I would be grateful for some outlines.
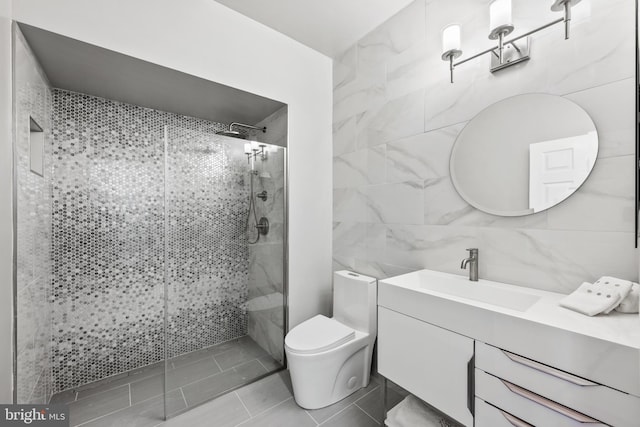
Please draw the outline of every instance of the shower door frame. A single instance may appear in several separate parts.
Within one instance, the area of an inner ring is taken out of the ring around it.
[[[13,21],[11,31],[11,70],[12,92],[12,136],[11,145],[12,167],[12,216],[13,221],[12,266],[13,270],[12,274],[13,326],[13,382],[12,386],[13,404],[18,404],[18,207],[17,180],[18,182],[17,161],[17,123],[16,92],[16,35],[18,31],[17,21]]]

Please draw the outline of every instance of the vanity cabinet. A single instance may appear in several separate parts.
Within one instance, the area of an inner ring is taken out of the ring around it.
[[[640,398],[611,388],[519,355],[476,341],[475,350],[475,393],[477,398],[476,427],[496,427],[496,418],[503,418],[515,425],[555,426],[559,427],[584,425],[595,426],[637,427],[640,423]]]
[[[466,426],[483,427],[539,427],[588,426],[640,427],[640,330],[637,316],[619,313],[590,317],[564,309],[558,305],[565,295],[483,280],[470,285],[466,277],[428,270],[422,270],[379,281],[378,290],[379,333],[378,338],[378,364],[380,374]]]
[[[380,374],[401,386],[419,398],[468,427],[473,427],[472,407],[473,403],[473,370],[474,340],[464,336],[382,307],[378,308],[378,369]]]
[[[640,398],[528,358],[473,339],[383,307],[378,306],[378,369],[381,375],[398,384],[419,398],[466,426],[485,427],[514,426],[518,427],[537,426],[569,427],[586,425],[593,426],[638,427],[640,423]]]

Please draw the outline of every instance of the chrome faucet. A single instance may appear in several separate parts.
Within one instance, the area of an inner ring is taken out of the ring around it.
[[[470,248],[466,250],[470,253],[469,258],[463,259],[461,265],[461,269],[466,269],[467,264],[471,264],[469,271],[469,281],[478,281],[478,248]]]

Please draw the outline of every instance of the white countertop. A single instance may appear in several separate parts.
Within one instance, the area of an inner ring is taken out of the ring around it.
[[[481,279],[477,282],[470,283],[498,288],[535,296],[541,298],[530,308],[523,312],[502,307],[433,290],[421,283],[426,280],[430,280],[434,277],[459,276],[430,270],[422,270],[382,280],[382,282],[443,298],[510,316],[524,319],[534,322],[626,346],[640,350],[640,317],[637,313],[633,314],[620,313],[616,311],[591,317],[561,307],[558,302],[567,295],[545,291]],[[460,279],[468,280],[465,276],[459,275]]]
[[[469,282],[467,277],[428,270],[422,270],[380,281],[378,304],[392,310],[522,355],[633,394],[640,396],[640,316],[636,314],[626,314],[617,312],[591,317],[560,307],[557,303],[567,295],[484,280]],[[521,311],[446,293],[446,286],[460,286],[464,289],[473,290],[468,286],[477,286],[482,289],[491,288],[507,292],[530,295],[539,298],[528,309]],[[435,281],[441,283],[439,292],[429,285]]]

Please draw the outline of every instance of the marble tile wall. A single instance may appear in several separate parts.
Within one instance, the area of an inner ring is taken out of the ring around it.
[[[247,307],[248,313],[248,331],[250,336],[277,361],[284,363],[284,262],[285,206],[285,149],[287,142],[287,107],[283,107],[255,126],[267,126],[267,134],[257,134],[258,140],[270,144],[268,156],[265,160],[256,162],[258,175],[254,177],[254,192],[267,191],[268,197],[266,201],[256,199],[256,211],[258,218],[265,215],[269,220],[271,228],[268,235],[260,237],[258,242],[249,246],[250,265],[249,270],[249,286]],[[264,172],[268,173],[270,177],[265,177]]]
[[[584,281],[594,280],[605,274],[638,280],[637,252],[634,248],[635,78],[635,2],[631,0],[585,0],[575,7],[571,39],[565,42],[561,24],[532,36],[532,60],[492,75],[486,55],[455,69],[455,83],[450,85],[448,65],[440,59],[441,28],[453,21],[462,24],[462,44],[466,55],[488,48],[488,1],[466,0],[417,0],[356,43],[334,61],[334,108],[333,141],[334,216],[333,249],[334,269],[351,269],[381,278],[423,268],[465,274],[459,267],[468,247],[480,247],[480,277],[569,294]],[[524,217],[497,217],[476,210],[458,196],[449,177],[449,157],[455,138],[468,121],[488,105],[510,96],[530,92],[550,93],[568,98],[590,113],[600,136],[600,149],[595,169],[585,184],[570,199],[544,212]],[[519,34],[561,16],[549,10],[551,2],[513,1],[515,31]]]
[[[51,209],[49,197],[51,178],[51,91],[48,82],[20,31],[15,29],[15,153],[17,196],[17,336],[17,403],[45,404],[51,394],[51,372],[49,360],[51,333],[51,314],[49,308],[49,285],[51,274],[50,244],[51,240]],[[30,116],[43,129],[45,141],[44,171],[43,176],[35,174],[30,167]]]

